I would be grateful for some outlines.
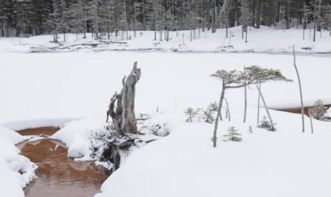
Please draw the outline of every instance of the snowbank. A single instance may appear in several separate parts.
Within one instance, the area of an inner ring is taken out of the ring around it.
[[[72,157],[78,160],[99,160],[101,155],[91,156],[97,153],[92,151],[96,148],[103,149],[104,143],[110,131],[106,128],[110,126],[104,122],[106,121],[101,118],[86,118],[77,120],[66,123],[63,128],[49,138],[60,140],[68,147],[68,157]],[[146,134],[138,137],[145,141],[159,139],[169,134],[170,132],[172,119],[167,119],[161,114],[155,114],[151,117],[148,117],[148,120],[138,121],[138,128],[139,132]],[[132,148],[122,159],[123,162],[129,154],[143,144],[139,144],[136,148]]]
[[[9,122],[7,122],[1,125],[4,127],[13,130],[17,131],[29,128],[49,127],[51,126],[54,127],[62,127],[66,124],[65,123],[72,121],[72,119],[64,119],[59,118],[57,119],[42,119],[28,120],[18,121],[20,120]]]
[[[331,144],[329,143],[331,135],[329,123],[314,121],[317,133],[313,135],[307,133],[303,134],[300,132],[299,115],[272,111],[273,116],[277,123],[277,129],[275,133],[255,128],[254,123],[255,116],[250,116],[247,124],[241,124],[237,116],[234,122],[222,122],[219,133],[218,148],[212,148],[211,137],[213,126],[205,123],[182,123],[177,125],[170,136],[133,153],[125,164],[108,179],[102,186],[102,192],[94,197],[116,196],[121,197],[134,196],[155,197],[184,196],[199,197],[203,196],[214,197],[222,196],[233,197],[287,197],[294,196],[309,197],[313,196],[326,197],[330,196],[329,181],[331,174],[331,160],[328,156],[331,152]],[[223,135],[230,126],[235,126],[242,135],[243,141],[239,143],[231,142],[223,142]],[[252,126],[253,133],[248,132],[250,126]]]
[[[105,124],[103,120],[95,118],[96,119],[90,118],[86,119],[83,119],[69,122],[65,124],[66,125],[51,137],[52,138],[60,140],[65,143],[68,148],[68,157],[78,158],[82,160],[91,160],[91,152],[92,154],[91,145],[91,140],[93,139],[93,135],[99,132],[102,132],[106,129],[104,128]]]
[[[34,172],[36,165],[30,162],[30,160],[23,156],[19,155],[20,151],[15,147],[15,144],[20,142],[24,140],[25,138],[21,136],[14,131],[9,130],[4,128],[0,128],[0,175],[1,173],[0,182],[0,196],[23,197],[24,195],[23,188],[35,177]]]

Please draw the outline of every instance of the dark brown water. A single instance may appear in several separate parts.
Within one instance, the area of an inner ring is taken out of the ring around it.
[[[91,162],[75,162],[73,159],[67,158],[67,150],[63,143],[53,140],[47,140],[49,139],[30,143],[25,142],[18,145],[21,150],[22,154],[38,165],[38,169],[36,171],[37,178],[25,188],[25,193],[27,197],[91,197],[98,192],[99,192],[101,184],[108,178],[109,173],[102,169],[97,167]],[[43,127],[45,128],[29,129],[18,132],[25,135],[39,135],[44,134],[49,135],[54,133],[59,129],[51,127]]]

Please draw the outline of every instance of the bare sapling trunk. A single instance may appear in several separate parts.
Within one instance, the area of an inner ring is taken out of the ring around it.
[[[245,43],[249,42],[248,41],[248,28],[246,26],[245,39]]]
[[[271,126],[271,130],[274,131],[275,127],[274,129],[274,124],[272,119],[271,116],[270,112],[265,100],[260,88],[258,85],[255,85],[258,90],[262,101],[264,106],[270,122]]]
[[[128,77],[124,77],[122,81],[123,88],[119,94],[115,93],[112,98],[107,113],[107,122],[108,120],[108,116],[112,118],[114,126],[117,132],[122,134],[125,133],[137,133],[137,127],[135,113],[135,84],[139,81],[141,74],[141,70],[137,68],[137,62],[135,62],[132,70]]]
[[[258,96],[258,100],[257,115],[257,126],[259,126],[260,120],[260,107],[261,95],[259,90]],[[258,85],[260,90],[262,91],[261,84],[260,82]]]
[[[225,88],[225,86],[223,82],[222,89],[222,90],[218,106],[217,113],[215,120],[213,136],[212,139],[213,143],[213,147],[215,147],[216,149],[217,143],[217,133],[218,125],[221,113],[223,100],[224,100]]]
[[[313,124],[312,113],[311,109],[308,109],[308,111],[310,122],[311,130],[311,134],[315,133],[314,132]]]
[[[295,69],[298,80],[299,89],[300,93],[301,109],[302,125],[302,132],[305,132],[305,128],[304,115],[304,110],[303,97],[302,88],[300,76],[296,63],[296,57],[295,48],[293,45],[293,58],[294,60],[293,65]]]
[[[226,114],[229,122],[230,120],[231,122],[231,117],[230,110],[229,106],[228,101],[225,97],[224,100],[226,104],[227,109],[226,110]]]
[[[244,115],[243,122],[246,123],[247,109],[247,80],[245,80],[244,91]],[[245,68],[244,69],[245,71]]]

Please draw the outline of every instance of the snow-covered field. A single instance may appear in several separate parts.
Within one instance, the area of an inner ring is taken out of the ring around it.
[[[50,37],[45,36],[27,39],[0,39],[0,123],[1,127],[0,134],[0,172],[6,176],[0,176],[0,196],[24,196],[22,189],[33,176],[34,165],[20,155],[14,144],[25,139],[8,129],[16,130],[25,128],[51,125],[63,127],[54,137],[63,141],[69,148],[71,156],[88,156],[89,131],[101,128],[106,116],[106,111],[109,100],[115,91],[119,91],[122,77],[129,73],[134,61],[138,61],[138,65],[142,70],[142,77],[137,85],[136,112],[154,114],[161,121],[169,123],[171,134],[132,153],[124,164],[103,184],[102,191],[97,197],[110,196],[123,197],[132,196],[147,197],[194,196],[259,197],[271,196],[330,197],[329,184],[331,177],[331,131],[331,123],[314,120],[315,134],[309,134],[309,120],[306,119],[306,134],[301,134],[300,115],[271,111],[278,130],[274,133],[256,128],[256,115],[257,91],[252,87],[248,89],[248,120],[246,124],[242,123],[244,99],[242,89],[227,91],[226,96],[231,109],[232,122],[220,122],[219,147],[215,150],[211,145],[212,125],[200,122],[186,123],[183,111],[186,107],[205,108],[210,102],[218,100],[221,87],[220,82],[209,76],[219,69],[241,69],[245,66],[255,65],[279,69],[294,82],[274,82],[263,84],[262,88],[268,105],[275,108],[299,106],[299,93],[291,55],[212,53],[119,52],[86,50],[78,52],[58,53],[26,53],[34,46],[41,44],[45,46]],[[245,44],[239,37],[238,31],[232,42],[235,49],[263,51],[270,49],[277,51],[290,51],[294,43],[300,52],[300,47],[313,46],[314,52],[331,52],[331,39],[326,35],[315,43],[308,41],[300,41],[299,30],[288,31],[264,29],[249,37],[249,43]],[[297,55],[297,63],[303,83],[304,101],[306,105],[311,105],[320,98],[326,103],[331,104],[331,96],[329,92],[331,56],[320,56]],[[223,40],[211,39],[212,35],[193,42],[185,41],[188,50],[205,51],[213,51],[222,44]],[[222,136],[230,126],[235,126],[243,136],[243,141],[239,143],[223,142]],[[147,47],[154,46],[151,31],[149,43],[144,35],[130,41],[128,48]],[[178,48],[180,41],[161,42],[165,49]],[[282,35],[293,36],[293,39],[282,39]],[[21,175],[17,172],[23,169],[25,173]],[[250,125],[254,133],[248,132]]]
[[[21,120],[46,119],[73,119],[92,116],[104,116],[110,98],[115,91],[119,91],[122,77],[130,71],[134,61],[138,60],[138,64],[142,69],[142,78],[137,87],[137,111],[143,113],[155,112],[158,107],[162,111],[182,111],[187,107],[206,107],[211,101],[217,101],[221,86],[219,81],[209,76],[218,69],[241,69],[245,66],[256,65],[281,69],[288,78],[296,80],[295,70],[292,65],[292,57],[287,55],[239,54],[187,54],[165,53],[114,52],[82,53],[38,54],[23,54],[1,53],[0,80],[1,95],[0,100],[0,123]],[[297,61],[302,77],[305,102],[310,105],[316,100],[321,99],[326,103],[331,102],[331,95],[327,93],[330,82],[329,73],[330,57],[319,57],[299,56]],[[296,83],[271,82],[262,86],[267,101],[270,106],[299,106],[299,92]],[[230,91],[227,95],[230,105],[237,106],[243,104],[243,90]],[[257,97],[255,88],[250,88],[248,105],[256,106]]]

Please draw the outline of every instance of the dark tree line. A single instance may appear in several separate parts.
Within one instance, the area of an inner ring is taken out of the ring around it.
[[[57,33],[83,33],[85,37],[87,32],[92,32],[96,39],[102,35],[108,36],[122,34],[121,36],[128,38],[127,31],[150,30],[155,31],[155,40],[160,34],[160,38],[169,39],[168,35],[168,31],[184,30],[197,30],[201,31],[210,30],[215,32],[217,28],[225,28],[242,25],[243,29],[243,37],[249,25],[259,29],[261,25],[270,26],[281,26],[285,28],[300,27],[306,28],[308,24],[315,24],[317,30],[326,29],[330,30],[331,26],[331,0],[0,0],[0,36],[6,37],[11,36],[22,36],[46,34],[52,33],[56,42]],[[197,36],[197,32],[193,31],[192,37]]]

